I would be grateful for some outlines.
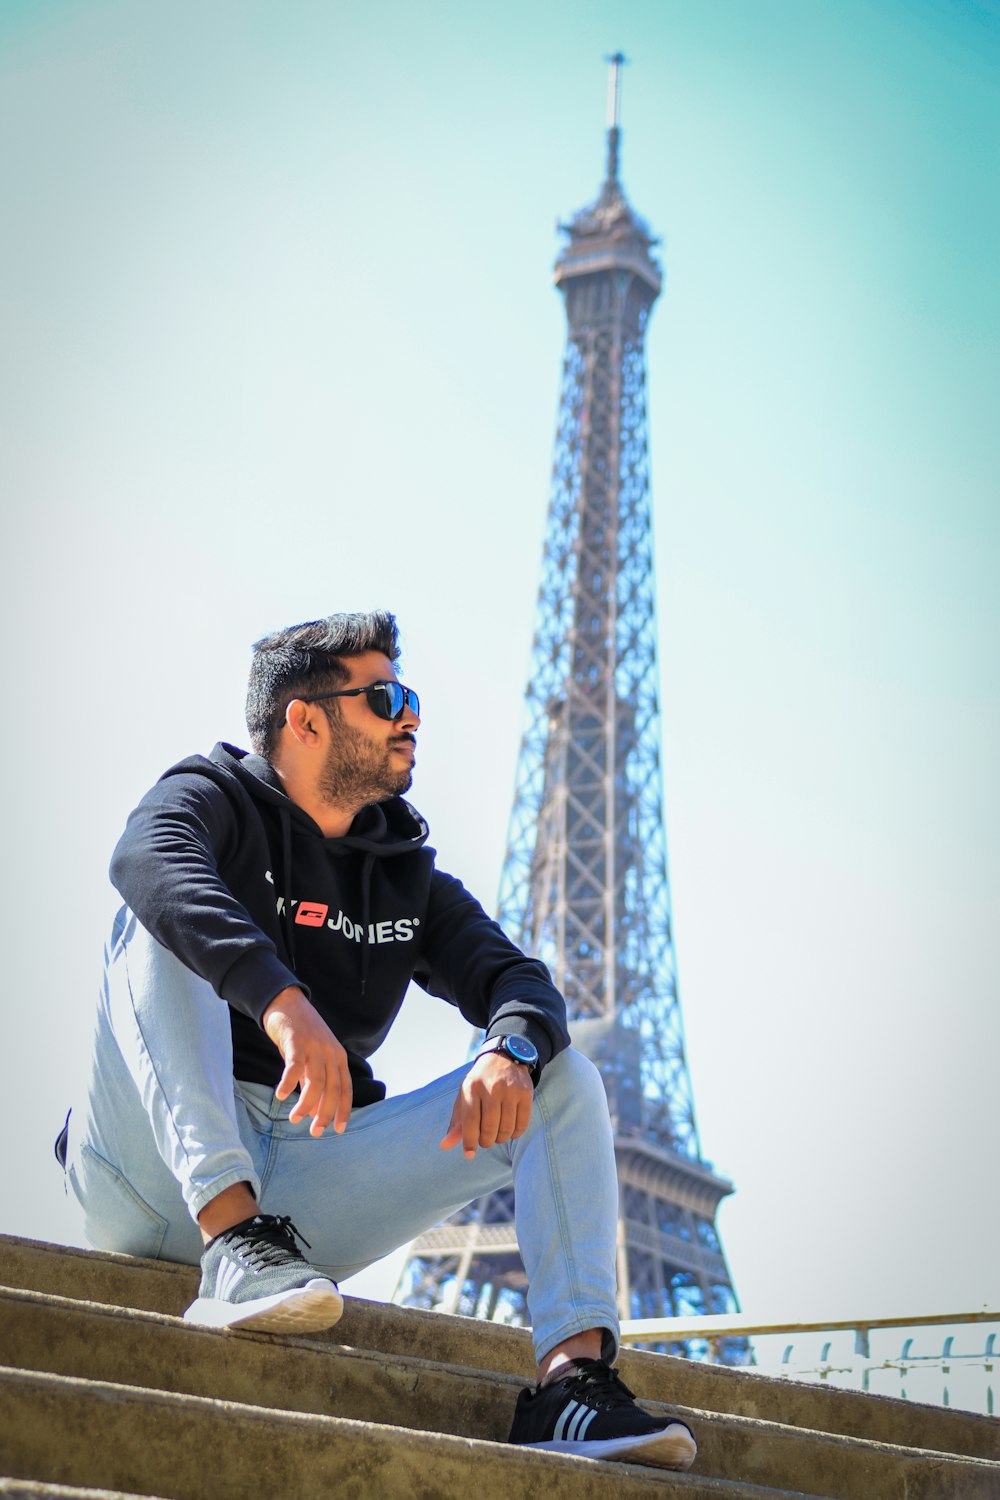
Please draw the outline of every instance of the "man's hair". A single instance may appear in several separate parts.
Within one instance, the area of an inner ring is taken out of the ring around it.
[[[350,678],[342,660],[375,650],[396,664],[399,657],[398,634],[395,617],[386,611],[378,610],[368,612],[340,613],[271,633],[254,643],[246,703],[246,721],[254,752],[269,759],[276,746],[288,703],[297,697],[306,697],[336,689]],[[338,699],[320,706],[335,709]]]

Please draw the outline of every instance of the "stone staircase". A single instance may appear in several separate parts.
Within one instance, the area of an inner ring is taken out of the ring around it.
[[[183,1324],[179,1316],[196,1291],[194,1269],[0,1236],[0,1497],[156,1496],[166,1500],[255,1500],[262,1495],[286,1495],[295,1500],[436,1500],[488,1491],[509,1500],[590,1500],[674,1494],[687,1500],[791,1500],[802,1495],[837,1500],[997,1500],[1000,1495],[1000,1422],[988,1417],[787,1381],[636,1351],[624,1352],[619,1369],[646,1406],[676,1409],[695,1430],[701,1453],[689,1474],[527,1451],[505,1445],[514,1399],[533,1370],[529,1337],[524,1331],[348,1298],[342,1321],[326,1334],[295,1338],[201,1330]]]

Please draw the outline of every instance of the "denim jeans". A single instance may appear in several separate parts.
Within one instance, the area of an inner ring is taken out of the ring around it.
[[[234,1081],[229,1010],[211,988],[148,934],[126,907],[119,910],[105,962],[86,1097],[75,1102],[70,1121],[67,1178],[83,1209],[87,1238],[96,1248],[197,1264],[202,1246],[195,1216],[228,1185],[248,1181],[264,1212],[288,1214],[310,1245],[309,1263],[341,1281],[481,1196],[514,1185],[517,1238],[529,1281],[528,1299],[537,1359],[574,1333],[597,1327],[607,1330],[605,1357],[614,1357],[618,1344],[615,1280],[617,1179],[606,1097],[597,1068],[571,1049],[556,1056],[541,1074],[527,1131],[517,1140],[478,1151],[470,1162],[460,1149],[439,1149],[466,1066],[414,1091],[354,1110],[343,1135],[309,1136],[309,1121],[289,1122],[294,1099],[280,1102],[266,1085]]]

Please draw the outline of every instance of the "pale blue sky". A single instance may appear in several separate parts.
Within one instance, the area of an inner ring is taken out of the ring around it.
[[[998,456],[1000,7],[935,0],[700,0],[539,5],[246,3],[54,4],[0,4],[0,183],[6,223],[0,246],[0,402],[8,566],[3,599],[9,650],[6,921],[11,967],[4,1069],[7,1140],[19,1140],[0,1229],[56,1237],[66,1231],[48,1153],[89,1016],[100,957],[106,862],[129,807],[168,763],[221,737],[244,742],[241,705],[250,642],[270,628],[344,607],[388,604],[405,630],[405,669],[427,704],[413,799],[429,818],[441,859],[492,906],[499,876],[529,662],[563,335],[554,225],[595,195],[603,167],[604,54],[625,50],[623,177],[633,203],[661,236],[666,280],[648,340],[668,833],[681,989],[702,1143],[739,1190],[719,1218],[737,1289],[749,1311],[920,1310],[998,1300],[998,969]],[[402,1088],[427,1027],[456,1061],[466,1036],[439,1007],[418,1005],[384,1061],[392,1087]]]

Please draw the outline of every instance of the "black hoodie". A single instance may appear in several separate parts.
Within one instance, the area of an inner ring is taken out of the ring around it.
[[[385,1040],[412,978],[493,1036],[521,1034],[535,1042],[543,1065],[568,1044],[565,1004],[542,963],[524,957],[458,880],[436,869],[425,822],[407,802],[397,796],[361,810],[344,838],[328,838],[308,814],[288,798],[270,765],[261,758],[220,743],[208,759],[195,755],[170,768],[133,811],[112,858],[111,880],[144,927],[230,1005],[236,1077],[275,1086],[282,1072],[281,1057],[260,1026],[263,1011],[282,989],[300,985],[348,1053],[356,1106],[366,1105],[386,1095],[366,1060]]]

